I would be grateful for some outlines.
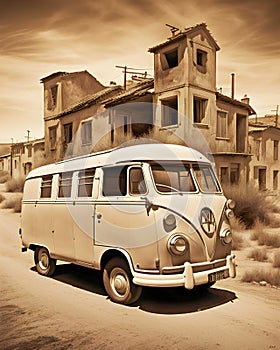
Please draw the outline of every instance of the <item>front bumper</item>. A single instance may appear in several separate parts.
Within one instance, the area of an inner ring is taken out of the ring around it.
[[[183,271],[182,273],[166,274],[152,274],[136,272],[133,272],[133,282],[138,285],[144,286],[157,287],[172,287],[183,286],[187,289],[193,289],[194,286],[206,284],[214,281],[219,279],[223,279],[229,277],[233,278],[236,276],[236,272],[235,255],[228,255],[225,260],[225,264],[224,266],[208,269],[209,262],[206,263],[192,264],[186,261],[182,267]],[[219,263],[219,260],[211,262],[211,266]],[[194,270],[197,270],[197,267],[200,267],[199,272],[194,272]],[[205,269],[202,267],[205,266]]]

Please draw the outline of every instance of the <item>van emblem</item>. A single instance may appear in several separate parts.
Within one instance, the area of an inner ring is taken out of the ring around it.
[[[206,234],[207,236],[211,238],[216,230],[216,223],[214,215],[212,211],[208,208],[204,208],[201,210],[200,217],[200,223],[203,230]]]

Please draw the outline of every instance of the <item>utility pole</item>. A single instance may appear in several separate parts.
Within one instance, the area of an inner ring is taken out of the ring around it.
[[[275,127],[278,127],[278,115],[279,105],[277,105],[275,110],[272,110],[272,112],[275,112]]]
[[[142,75],[143,78],[147,78],[147,71],[146,69],[130,68],[126,66],[116,66],[114,67],[123,69],[124,77],[124,90],[126,90],[127,84],[127,74],[131,74]],[[139,72],[139,70],[143,70],[146,72]]]
[[[27,142],[31,141],[30,140],[30,130],[27,130],[27,136],[24,137],[27,138]]]
[[[10,157],[11,155],[10,160],[10,174],[12,178],[13,172],[13,168],[12,170],[13,164],[13,156],[12,158],[13,152],[13,138],[11,138],[12,143],[11,144],[11,152]]]

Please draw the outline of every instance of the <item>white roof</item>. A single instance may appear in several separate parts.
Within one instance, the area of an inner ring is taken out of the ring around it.
[[[40,167],[33,170],[28,174],[27,178],[31,178],[48,174],[53,174],[67,171],[71,171],[121,163],[137,161],[171,161],[178,160],[194,162],[203,162],[210,163],[208,159],[199,152],[191,148],[178,145],[159,143],[161,144],[142,144],[118,148],[110,150],[65,160],[60,162]]]

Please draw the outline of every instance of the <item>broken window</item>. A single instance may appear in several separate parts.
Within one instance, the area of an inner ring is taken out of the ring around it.
[[[173,50],[164,54],[168,65],[168,68],[172,68],[178,66],[178,48],[177,48]]]
[[[93,122],[90,121],[82,123],[82,131],[81,129],[82,137],[82,143],[83,145],[87,144],[91,144],[92,142],[92,123]]]
[[[58,87],[57,85],[53,85],[48,91],[48,110],[52,110],[56,107],[57,103],[57,97]]]
[[[71,143],[72,139],[72,123],[67,123],[69,124],[64,124],[64,140],[65,144]]]
[[[195,96],[194,99],[193,103],[193,107],[194,123],[202,123],[202,122],[205,117],[206,108],[208,100],[206,99],[200,98]]]
[[[278,155],[279,151],[278,153],[279,147],[279,142],[278,140],[274,140],[274,154],[273,158],[274,160],[278,160],[279,154]]]
[[[53,150],[55,149],[56,145],[56,139],[57,127],[49,127],[49,137],[50,149]]]
[[[221,111],[217,111],[217,128],[216,135],[217,137],[226,138],[228,137],[228,114],[225,112]]]
[[[207,54],[208,53],[202,50],[198,49],[197,49],[196,54],[196,61],[198,70],[202,73],[206,73]]]
[[[162,107],[161,112],[162,110],[162,123],[161,123],[163,127],[175,125],[179,124],[178,123],[178,100],[177,96],[174,96],[167,99],[161,100]]]

